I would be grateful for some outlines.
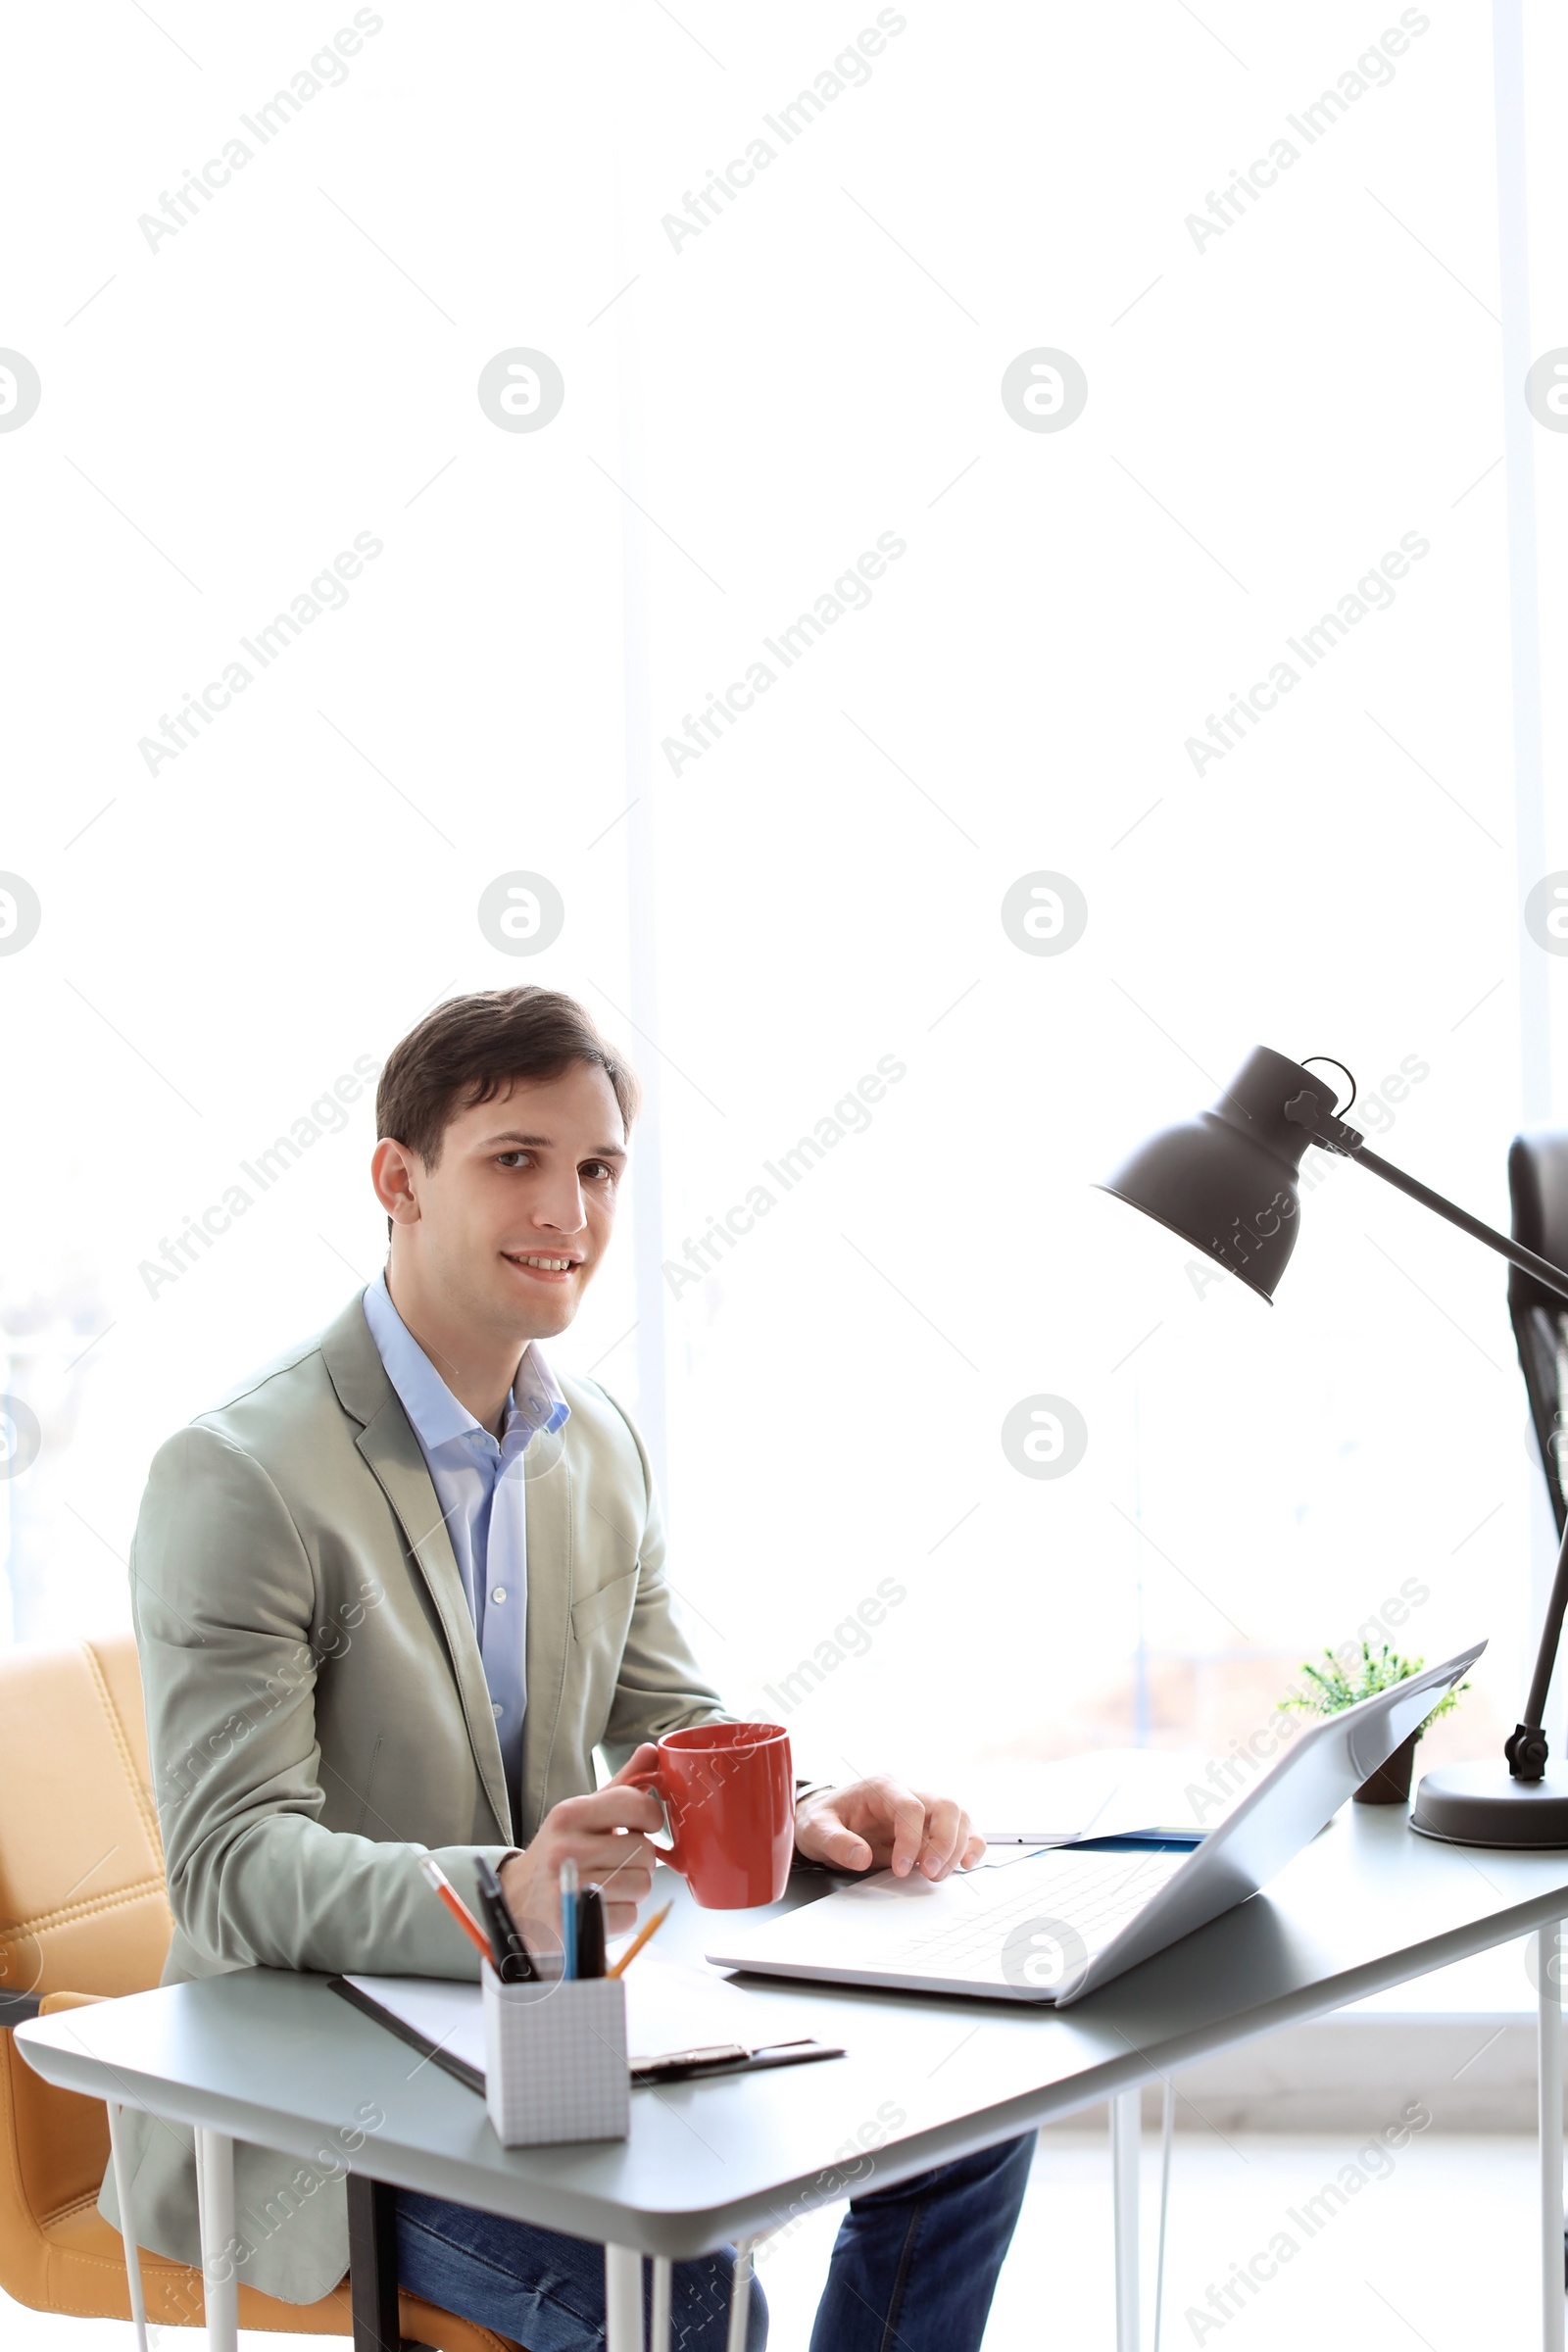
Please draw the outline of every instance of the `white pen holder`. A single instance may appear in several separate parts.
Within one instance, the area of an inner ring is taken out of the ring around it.
[[[486,2106],[501,2144],[518,2146],[627,2137],[630,2106],[624,1984],[610,1977],[502,1984],[491,1966],[481,1964],[486,2071]]]

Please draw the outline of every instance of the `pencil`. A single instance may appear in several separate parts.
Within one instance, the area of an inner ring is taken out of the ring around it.
[[[438,1864],[427,1855],[420,1858],[419,1867],[427,1882],[459,1926],[495,1969],[500,1973],[498,1957],[485,1931],[464,1903]]]
[[[627,1949],[606,1972],[611,1978],[619,1978],[633,1960],[664,1923],[673,1907],[671,1900],[648,1920]]]

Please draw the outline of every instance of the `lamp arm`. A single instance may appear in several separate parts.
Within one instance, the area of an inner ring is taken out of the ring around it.
[[[1360,1144],[1348,1147],[1332,1144],[1327,1148],[1336,1149],[1472,1237],[1492,1248],[1568,1303],[1568,1274],[1507,1236],[1494,1230]]]
[[[1533,1783],[1543,1780],[1549,1750],[1543,1720],[1568,1604],[1568,1534],[1564,1533],[1523,1718],[1503,1746],[1510,1773],[1518,1781]],[[1567,1302],[1568,1275],[1510,1238],[1491,1228],[1364,1147],[1337,1141],[1330,1145],[1465,1232],[1488,1245]]]
[[[1545,1738],[1541,1729],[1566,1609],[1568,1605],[1568,1531],[1564,1531],[1524,1717],[1504,1749],[1514,1777],[1529,1779],[1540,1778],[1540,1771],[1518,1770],[1513,1750],[1527,1740],[1539,1740],[1542,1766],[1545,1759]]]
[[[1333,1153],[1352,1159],[1443,1218],[1498,1252],[1563,1300],[1568,1302],[1568,1273],[1470,1214],[1370,1150],[1362,1133],[1343,1120],[1308,1087],[1282,1105],[1285,1118],[1306,1129],[1310,1141]]]

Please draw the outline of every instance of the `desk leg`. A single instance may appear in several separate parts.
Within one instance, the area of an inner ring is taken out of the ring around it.
[[[672,2265],[669,2257],[655,2257],[653,2261],[650,2308],[649,2352],[669,2352],[672,2285]]]
[[[737,2239],[727,2335],[726,2352],[746,2352],[756,2238]]]
[[[198,2127],[195,2133],[201,2226],[205,2318],[209,2352],[237,2352],[237,2272],[233,2257],[235,2227],[233,2140],[225,2134]]]
[[[354,2352],[401,2352],[397,2272],[396,2188],[351,2171],[346,2179]]]
[[[643,2352],[643,2316],[642,2256],[638,2251],[612,2244],[606,2244],[606,2287],[607,2321],[606,2352]]]
[[[1565,2289],[1564,2269],[1562,1997],[1560,1980],[1561,1928],[1557,1922],[1537,1932],[1534,1940],[1539,2002],[1538,2077],[1541,2181],[1543,2352],[1564,2352]]]
[[[123,2154],[121,2133],[122,2107],[119,2102],[106,2102],[112,2152],[112,2167],[121,2221],[132,2320],[138,2352],[148,2352],[147,2326],[139,2248],[136,2241],[129,2193],[129,2177]]]
[[[1140,2223],[1139,2216],[1141,2134],[1141,2090],[1138,2086],[1111,2095],[1115,2295],[1116,2305],[1116,2352],[1140,2352]]]
[[[1156,2266],[1154,2285],[1153,2337],[1152,2352],[1160,2352],[1162,2326],[1164,2277],[1173,2137],[1175,2092],[1173,2082],[1167,2077],[1163,2085],[1160,2184]]]

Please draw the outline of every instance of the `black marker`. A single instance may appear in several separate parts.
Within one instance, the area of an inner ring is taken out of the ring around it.
[[[537,1973],[508,1907],[497,1875],[483,1856],[476,1858],[477,1891],[482,1914],[497,1954],[497,1974],[503,1983],[536,1982]]]
[[[590,1885],[581,1890],[577,1908],[576,1974],[579,1979],[602,1978],[606,1971],[606,1918],[602,1892],[598,1886]]]

